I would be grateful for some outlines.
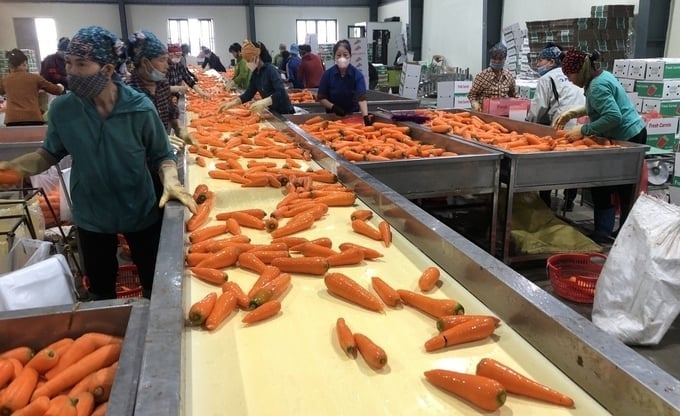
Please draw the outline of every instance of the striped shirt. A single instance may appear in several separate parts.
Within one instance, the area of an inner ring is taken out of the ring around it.
[[[472,86],[468,95],[469,101],[476,101],[481,104],[485,98],[497,98],[516,97],[516,92],[515,79],[513,75],[510,71],[504,69],[497,75],[491,68],[487,68],[475,76]]]

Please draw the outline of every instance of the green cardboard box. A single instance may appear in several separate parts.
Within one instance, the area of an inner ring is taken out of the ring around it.
[[[645,80],[652,81],[656,81],[672,79],[680,79],[680,59],[665,59],[647,60],[645,76]]]
[[[680,100],[669,100],[667,101],[661,101],[659,107],[659,112],[662,116],[669,117],[675,117],[680,116]]]
[[[640,80],[635,82],[635,92],[637,92],[640,97],[644,97],[664,99],[680,99],[680,80],[642,81]]]

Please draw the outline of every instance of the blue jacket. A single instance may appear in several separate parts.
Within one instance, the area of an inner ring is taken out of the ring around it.
[[[332,103],[344,109],[346,113],[359,112],[358,101],[365,100],[366,88],[366,84],[364,76],[357,68],[350,64],[347,69],[344,77],[341,76],[339,68],[335,65],[325,71],[321,78],[317,95],[318,99],[327,99]]]
[[[636,111],[633,104],[620,83],[612,74],[603,70],[599,75],[593,78],[585,90],[586,100],[586,106],[590,122],[582,127],[582,134],[587,135],[595,135],[620,140],[629,140],[638,134],[645,127],[645,123]]]
[[[292,83],[294,88],[301,89],[303,88],[303,84],[301,79],[297,79],[297,71],[299,66],[301,62],[301,58],[297,55],[291,55],[288,61],[287,65],[286,70],[288,81]]]
[[[258,91],[262,98],[272,97],[272,104],[269,109],[280,114],[292,114],[295,112],[291,103],[283,82],[277,68],[270,63],[266,63],[260,68],[252,71],[250,81],[248,87],[240,97],[242,104],[251,100]]]
[[[157,172],[162,161],[175,160],[165,130],[152,102],[143,94],[124,84],[116,83],[118,87],[118,99],[110,115],[104,119],[99,115],[93,102],[70,93],[56,98],[51,106],[47,133],[42,147],[58,161],[67,155],[72,155],[72,167],[70,179],[70,192],[73,203],[72,211],[74,222],[85,230],[102,233],[118,233],[140,231],[152,225],[161,218],[150,170]]]

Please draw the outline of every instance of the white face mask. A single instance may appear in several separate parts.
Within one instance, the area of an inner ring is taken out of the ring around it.
[[[253,61],[255,62],[247,62],[247,66],[248,68],[251,72],[255,70],[257,67],[257,61]]]
[[[336,64],[339,68],[344,69],[348,67],[349,63],[349,59],[344,57],[339,57],[341,58],[337,58],[335,62]]]
[[[182,58],[178,58],[178,57],[176,58],[172,58],[171,61],[172,63],[176,64],[180,63],[181,59]]]

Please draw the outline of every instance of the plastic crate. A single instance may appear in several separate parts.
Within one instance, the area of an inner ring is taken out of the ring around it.
[[[129,245],[126,240],[123,234],[117,234],[119,245],[121,249],[122,253],[128,256],[131,256],[131,253]]]
[[[142,296],[142,288],[137,268],[133,263],[128,265],[124,265],[119,267],[116,285],[116,294],[118,299],[129,298],[137,298]],[[86,275],[83,278],[83,287],[89,290],[89,283]]]
[[[598,253],[586,254],[578,254],[559,254],[551,256],[547,261],[547,272],[549,276],[551,284],[556,294],[569,300],[580,303],[593,303],[597,280],[602,269],[606,256]]]

